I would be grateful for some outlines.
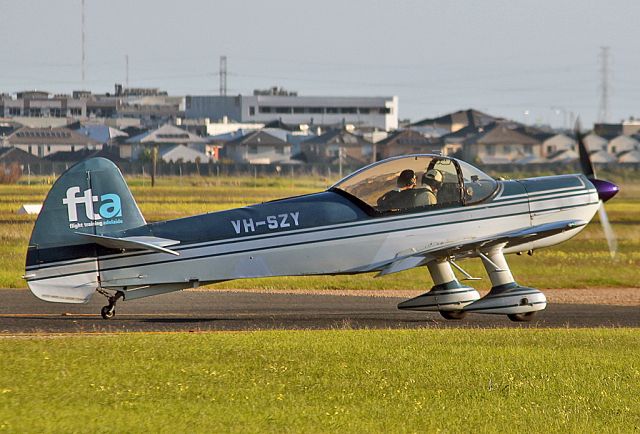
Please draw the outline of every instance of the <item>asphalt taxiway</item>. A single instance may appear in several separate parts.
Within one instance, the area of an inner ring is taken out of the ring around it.
[[[68,305],[49,303],[37,299],[27,290],[0,290],[0,334],[148,331],[195,331],[285,329],[403,328],[436,328],[459,327],[483,328],[508,327],[640,327],[640,307],[590,304],[551,304],[530,323],[513,323],[506,316],[470,314],[462,321],[446,321],[438,313],[401,311],[395,307],[403,298],[311,294],[214,291],[186,291],[137,300],[118,302],[116,317],[104,321],[99,314],[105,298],[97,296],[87,305]]]

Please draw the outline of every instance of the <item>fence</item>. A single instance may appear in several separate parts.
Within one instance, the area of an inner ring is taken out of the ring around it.
[[[159,162],[157,166],[157,176],[189,176],[193,175],[206,176],[255,176],[259,177],[270,176],[320,176],[337,179],[340,175],[338,166],[314,164],[280,164],[258,165],[247,164],[197,163],[173,163]],[[573,163],[538,163],[523,165],[510,164],[482,165],[478,167],[490,174],[511,174],[516,175],[577,173],[581,170],[578,162]],[[23,176],[29,174],[37,176],[57,176],[73,165],[73,162],[51,162],[45,161],[30,165],[22,164]],[[134,176],[138,175],[147,176],[151,175],[151,163],[145,163],[124,161],[116,163],[120,169],[125,175]],[[611,164],[595,165],[596,171],[621,172],[640,172],[640,163]],[[361,167],[344,165],[342,171],[343,177]]]

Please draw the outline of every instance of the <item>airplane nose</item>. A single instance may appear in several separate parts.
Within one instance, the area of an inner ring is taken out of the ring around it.
[[[616,195],[619,191],[619,187],[615,184],[611,182],[603,180],[596,179],[592,179],[591,182],[595,186],[598,193],[599,198],[604,202],[608,201],[610,199]]]

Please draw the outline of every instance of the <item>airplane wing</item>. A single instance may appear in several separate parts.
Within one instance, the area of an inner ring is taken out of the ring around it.
[[[121,238],[75,232],[76,234],[88,239],[90,241],[102,246],[115,249],[136,250],[149,250],[179,256],[179,253],[173,250],[166,248],[166,246],[172,246],[180,243],[180,241],[163,238],[148,236],[126,237]]]
[[[548,223],[519,230],[502,233],[487,237],[470,239],[466,241],[441,245],[396,258],[382,268],[377,277],[402,271],[427,263],[437,258],[448,257],[462,258],[472,256],[476,251],[503,244],[508,248],[560,233],[586,225],[588,222],[580,220],[566,220],[557,222]]]

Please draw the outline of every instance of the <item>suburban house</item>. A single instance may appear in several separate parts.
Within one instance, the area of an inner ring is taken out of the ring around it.
[[[98,150],[102,149],[103,144],[75,131],[63,127],[59,128],[36,128],[22,127],[12,133],[3,140],[3,146],[15,147],[41,158],[54,153],[62,151],[74,151],[82,149]]]
[[[374,160],[373,149],[373,144],[363,138],[344,129],[334,129],[305,141],[300,144],[300,158],[309,163],[317,163],[336,164],[341,161],[351,164],[368,164]]]
[[[443,130],[449,133],[454,133],[466,127],[476,128],[486,126],[499,120],[500,119],[474,109],[466,109],[434,118],[427,118],[412,124],[411,127],[429,127]]]
[[[631,151],[636,151],[640,150],[640,141],[632,136],[623,135],[619,135],[610,141],[608,145],[608,151],[610,154],[619,156],[621,153]]]
[[[563,133],[562,133],[551,136],[542,142],[542,156],[545,157],[555,154],[561,151],[577,151],[577,143],[574,138],[570,137]]]
[[[185,162],[196,163],[207,162],[211,159],[209,156],[201,152],[196,149],[190,148],[184,145],[178,145],[171,148],[166,148],[160,153],[159,157],[166,162]]]
[[[18,148],[12,147],[0,147],[0,164],[4,164],[6,165],[14,163],[18,164],[25,167],[24,171],[28,170],[26,168],[28,164],[34,165],[43,161],[41,159]]]
[[[207,156],[207,160],[212,157],[207,148],[208,140],[170,124],[166,124],[158,128],[153,129],[131,137],[119,145],[120,149],[120,157],[125,159],[138,160],[145,150],[150,151],[154,146],[158,148],[159,155],[163,155],[169,150],[177,146],[182,145],[194,149]]]
[[[224,157],[238,163],[262,164],[281,163],[291,163],[291,144],[281,138],[262,130],[258,130],[228,141],[224,145],[222,152]]]
[[[116,128],[100,123],[89,123],[79,127],[76,131],[87,136],[100,143],[110,145],[119,137],[128,137],[128,134]]]
[[[413,154],[441,152],[441,141],[434,139],[429,139],[419,132],[412,129],[403,129],[390,134],[387,138],[380,141],[375,144],[377,160],[378,160],[400,155]]]
[[[478,134],[465,139],[462,143],[462,149],[463,159],[471,162],[475,161],[487,164],[501,164],[515,162],[523,159],[527,161],[541,156],[542,143],[539,139],[525,133],[521,125],[514,122],[500,121],[478,129]]]

